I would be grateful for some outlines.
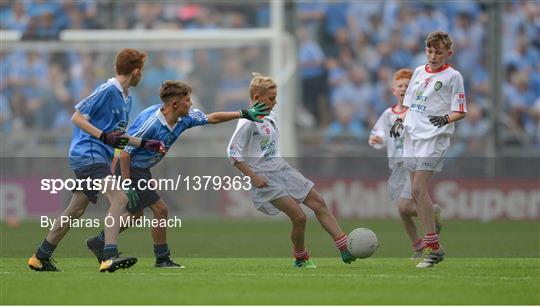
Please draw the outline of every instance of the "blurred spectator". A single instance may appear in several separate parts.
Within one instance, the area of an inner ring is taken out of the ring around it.
[[[26,12],[25,8],[22,2],[15,1],[11,6],[11,11],[6,17],[2,17],[2,28],[9,30],[15,30],[23,32],[25,31],[30,20],[30,16]]]
[[[148,64],[146,70],[145,68],[143,77],[138,87],[134,89],[139,95],[138,99],[143,109],[151,105],[159,102],[159,89],[162,83],[167,80],[176,80],[183,79],[182,77],[168,62],[167,56],[165,52],[157,52],[155,53],[149,53],[145,65]]]
[[[528,115],[533,105],[536,98],[531,91],[529,87],[529,77],[527,72],[525,71],[516,70],[510,74],[510,84],[507,84],[504,88],[504,94],[505,100],[508,105],[509,110],[508,112],[514,125],[524,130],[528,130],[530,125],[532,124],[531,119]]]
[[[334,89],[331,95],[331,104],[334,111],[339,105],[346,104],[353,106],[353,118],[360,121],[364,125],[369,124],[368,120],[372,114],[372,110],[370,104],[372,100],[372,91],[366,70],[360,66],[356,65],[348,69],[348,78],[346,82]]]
[[[490,121],[483,116],[481,107],[474,103],[469,103],[467,106],[468,113],[464,120],[460,121],[458,125],[456,125],[456,131],[453,139],[453,143],[447,156],[454,157],[464,155],[464,154],[481,156],[485,150],[489,134],[491,130]]]
[[[367,133],[365,127],[358,119],[354,118],[354,115],[356,108],[352,103],[341,103],[334,106],[333,110],[335,114],[336,118],[329,126],[326,132],[326,141],[331,142],[346,141],[351,139],[359,143],[363,141],[367,137]]]
[[[306,26],[314,33],[319,33],[321,25],[324,20],[328,4],[323,1],[297,1],[296,4],[297,15],[299,20],[302,25]]]
[[[11,132],[11,128],[12,118],[11,109],[9,105],[9,102],[6,96],[2,94],[0,94],[0,127],[2,132],[5,133],[9,133]]]
[[[134,29],[155,29],[164,28],[164,24],[161,18],[162,6],[160,3],[144,2],[140,2],[142,3],[137,3],[135,12],[136,16],[135,20],[137,20],[133,26]]]
[[[324,64],[325,57],[323,52],[318,43],[313,40],[309,28],[303,27],[296,32],[299,40],[299,52],[298,50],[299,69],[302,86],[303,104],[316,119],[320,121],[319,104],[327,91],[326,84],[326,74]]]
[[[238,56],[233,51],[225,55],[221,76],[221,80],[218,86],[216,103],[216,107],[215,111],[236,111],[240,109],[245,108],[248,104],[249,95],[248,91],[249,83],[251,79],[249,72],[243,70],[242,63]]]

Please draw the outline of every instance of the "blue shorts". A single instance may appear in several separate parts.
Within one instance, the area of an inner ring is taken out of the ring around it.
[[[112,176],[112,173],[109,164],[99,163],[98,164],[94,164],[87,166],[82,167],[74,170],[77,179],[82,179],[91,178],[92,180],[97,179],[102,179],[108,176]],[[72,192],[80,191],[84,193],[88,197],[89,201],[95,204],[97,203],[98,196],[101,192],[100,191],[88,190],[86,185],[84,184],[81,186],[82,190],[73,190]]]
[[[146,182],[141,186],[147,186],[148,180],[152,179],[152,175],[149,168],[130,168],[130,178],[132,181],[132,185],[136,190],[139,197],[138,201],[137,206],[126,209],[129,213],[134,214],[146,208],[151,206],[161,199],[155,190],[148,189],[144,190],[137,189],[139,180],[143,180]],[[118,163],[114,173],[118,176],[116,177],[120,176],[120,163]]]

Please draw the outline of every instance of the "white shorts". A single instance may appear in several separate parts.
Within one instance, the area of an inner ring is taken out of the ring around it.
[[[314,183],[287,164],[287,165],[278,171],[257,172],[257,175],[264,177],[268,183],[266,187],[260,188],[253,186],[250,192],[255,208],[265,214],[270,215],[275,215],[281,211],[274,206],[269,202],[285,196],[290,196],[299,203],[303,202],[314,185]]]
[[[410,171],[406,168],[400,163],[393,169],[391,174],[388,180],[387,187],[389,197],[391,201],[396,201],[401,198],[408,199],[412,199],[411,190]]]
[[[450,145],[450,134],[441,134],[429,139],[412,140],[409,134],[405,132],[404,139],[404,145],[403,154],[404,166],[411,171],[425,171],[440,172],[442,169],[444,161],[444,157],[446,154]]]

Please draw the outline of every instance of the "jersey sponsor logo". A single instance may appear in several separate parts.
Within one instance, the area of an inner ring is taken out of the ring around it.
[[[410,110],[414,111],[423,112],[425,111],[426,107],[425,105],[421,104],[413,103],[410,108]]]
[[[263,153],[264,151],[264,155],[263,155],[266,160],[268,160],[274,156],[275,156],[276,152],[276,147],[275,149],[276,141],[274,140],[270,141],[270,140],[271,139],[267,138],[260,142],[260,148]]]
[[[440,81],[437,81],[434,86],[435,91],[437,91],[441,89],[443,85],[444,84]]]
[[[411,106],[411,109],[415,110],[415,109],[422,112],[425,111],[426,106],[424,105],[426,102],[428,98],[427,96],[423,96],[423,91],[418,91],[415,97],[415,104],[414,102]]]

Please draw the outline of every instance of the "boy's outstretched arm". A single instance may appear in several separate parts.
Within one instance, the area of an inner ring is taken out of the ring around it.
[[[211,124],[216,124],[229,121],[234,119],[238,119],[242,117],[240,112],[212,112],[214,113],[207,114],[208,123]]]
[[[244,118],[249,120],[259,122],[263,122],[258,116],[265,116],[270,115],[268,111],[269,107],[261,103],[257,103],[248,109],[240,110],[236,112],[217,112],[211,113],[206,115],[208,120],[208,124],[216,124],[240,118]]]

